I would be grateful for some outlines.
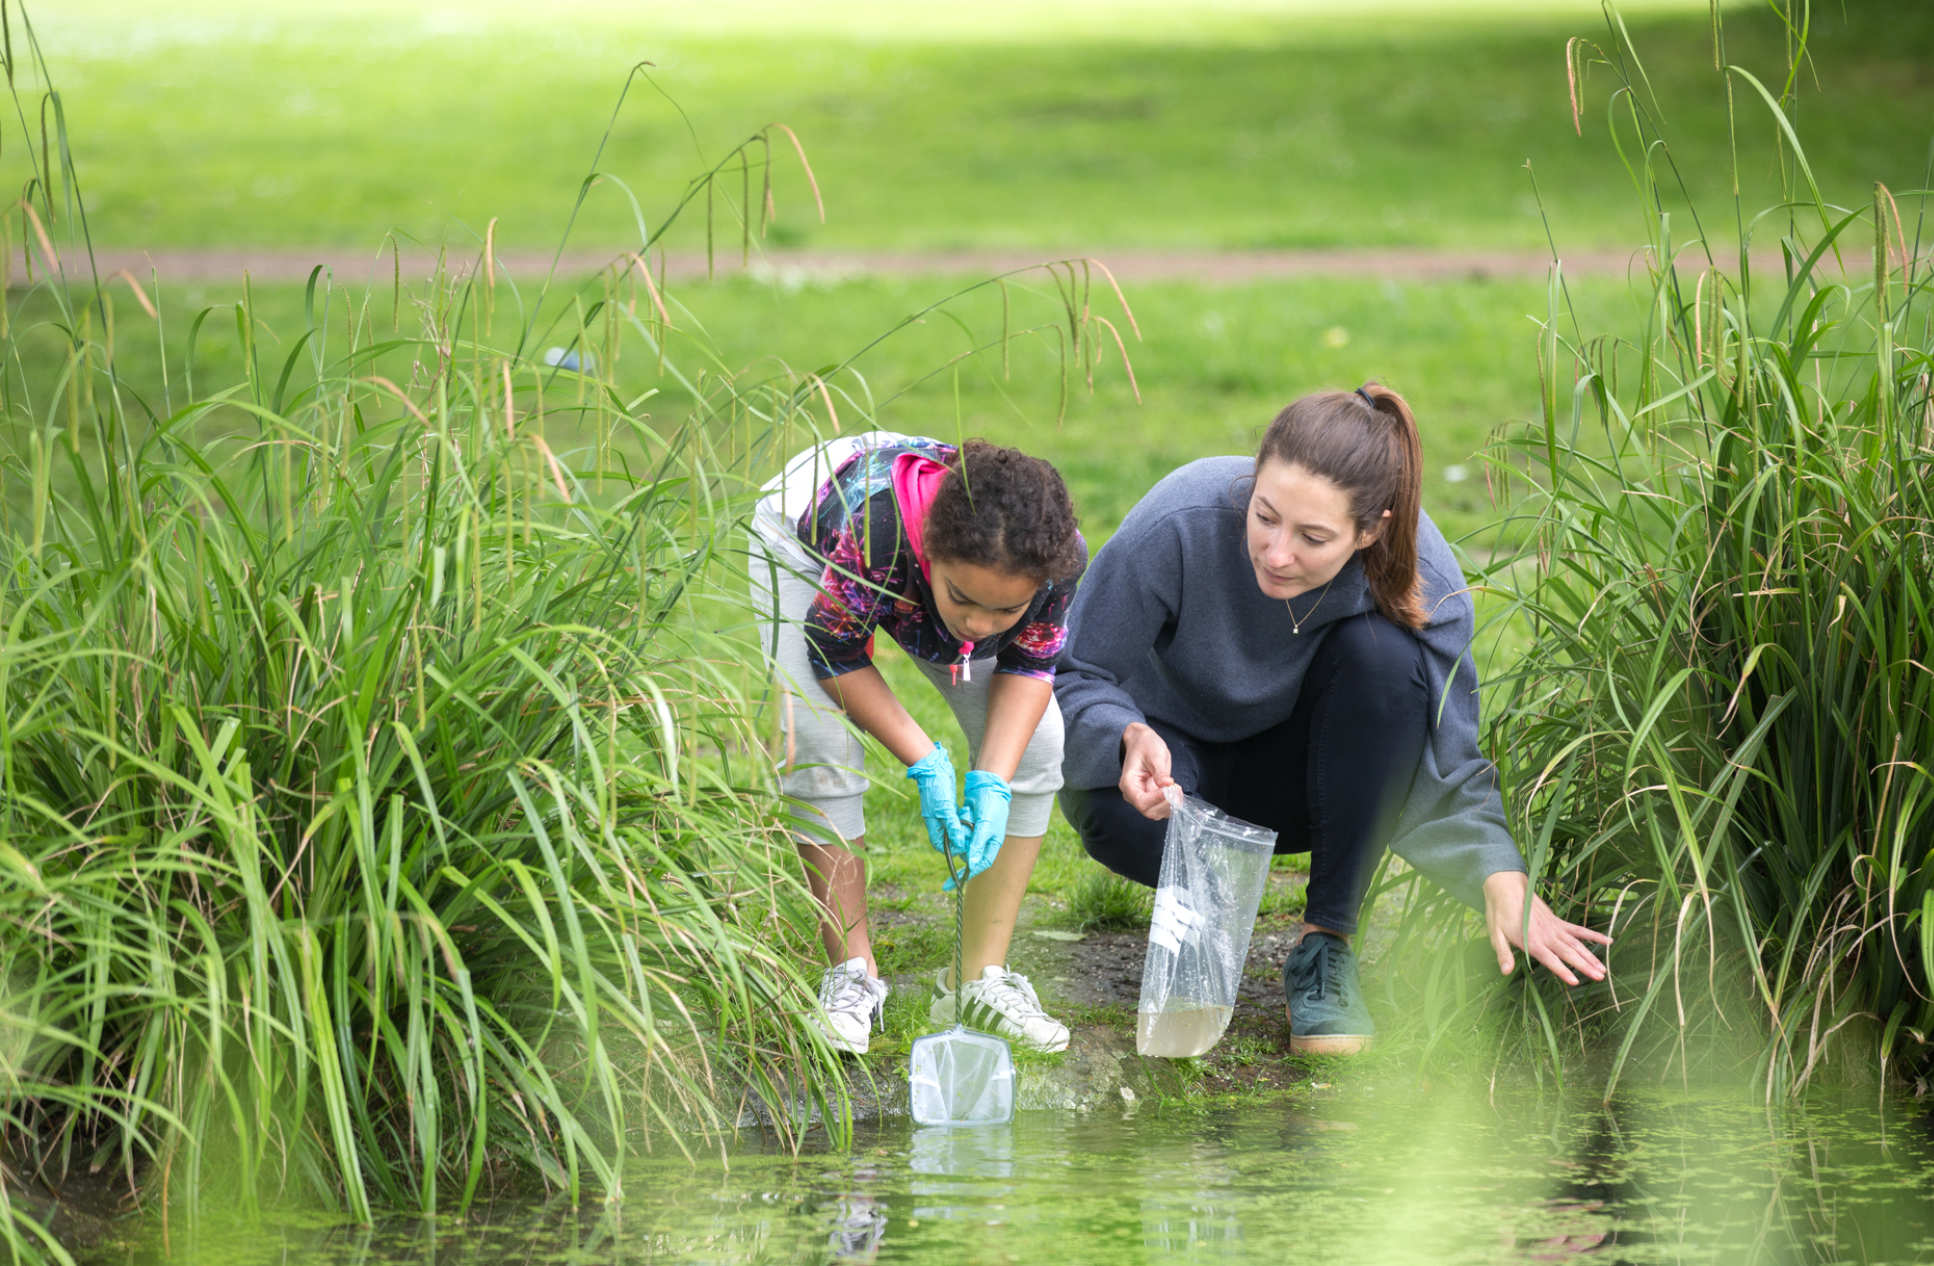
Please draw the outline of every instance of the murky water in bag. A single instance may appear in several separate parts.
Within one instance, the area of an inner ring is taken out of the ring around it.
[[[1170,999],[1167,1011],[1139,1011],[1137,1017],[1137,1052],[1144,1055],[1172,1058],[1194,1057],[1212,1048],[1226,1030],[1232,1016],[1232,1008],[1228,1006],[1204,1005],[1189,1006],[1182,1000]]]
[[[1266,881],[1277,832],[1226,815],[1208,802],[1169,788],[1171,808],[1157,890],[1154,899],[1138,1009],[1138,1052],[1144,1056],[1192,1057],[1209,1051],[1223,1035],[1235,1004],[1252,929]]]

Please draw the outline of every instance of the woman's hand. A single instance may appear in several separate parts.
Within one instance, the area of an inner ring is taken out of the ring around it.
[[[1171,754],[1164,740],[1146,723],[1134,722],[1126,728],[1123,735],[1122,774],[1117,785],[1125,801],[1150,820],[1164,820],[1170,815],[1170,805],[1163,791],[1175,783],[1171,775]]]
[[[1604,979],[1607,969],[1585,942],[1611,945],[1611,937],[1590,928],[1560,920],[1542,899],[1530,894],[1528,876],[1520,871],[1499,871],[1485,878],[1483,888],[1487,929],[1502,974],[1509,975],[1515,969],[1515,949],[1522,949],[1569,986],[1577,985],[1581,975],[1595,981]],[[1531,904],[1528,926],[1524,909],[1527,897]]]

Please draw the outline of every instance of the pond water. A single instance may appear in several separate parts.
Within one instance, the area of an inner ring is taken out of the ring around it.
[[[1553,1103],[1554,1095],[1475,1103],[1463,1093],[1338,1082],[1279,1099],[1201,1110],[1140,1104],[1096,1113],[1021,1113],[1011,1126],[947,1130],[896,1123],[864,1128],[850,1151],[800,1156],[753,1150],[691,1168],[679,1160],[640,1166],[620,1212],[498,1207],[464,1223],[409,1221],[364,1228],[282,1226],[176,1235],[165,1255],[155,1244],[122,1244],[91,1261],[386,1263],[1059,1263],[1101,1266],[1136,1263],[1486,1263],[1513,1262],[1912,1263],[1934,1261],[1934,1134],[1920,1108],[1838,1099],[1770,1109],[1736,1094],[1623,1092],[1612,1102]]]

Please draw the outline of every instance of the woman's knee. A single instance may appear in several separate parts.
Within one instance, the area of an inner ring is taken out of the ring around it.
[[[1166,830],[1164,823],[1150,821],[1129,805],[1115,788],[1076,789],[1064,787],[1059,794],[1060,807],[1090,857],[1115,873],[1149,887],[1157,885]]]
[[[1317,674],[1335,685],[1348,685],[1353,706],[1364,706],[1383,711],[1421,711],[1426,705],[1429,691],[1422,644],[1414,634],[1392,623],[1379,612],[1369,611],[1339,623],[1329,631],[1318,660],[1323,669]]]

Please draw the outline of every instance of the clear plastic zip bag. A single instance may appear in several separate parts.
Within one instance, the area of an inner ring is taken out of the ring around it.
[[[1137,1050],[1141,1055],[1177,1058],[1197,1056],[1211,1049],[1226,1030],[1236,1002],[1247,951],[1277,838],[1276,832],[1230,816],[1205,801],[1170,788],[1171,807],[1158,886],[1155,895],[1138,1009]]]

